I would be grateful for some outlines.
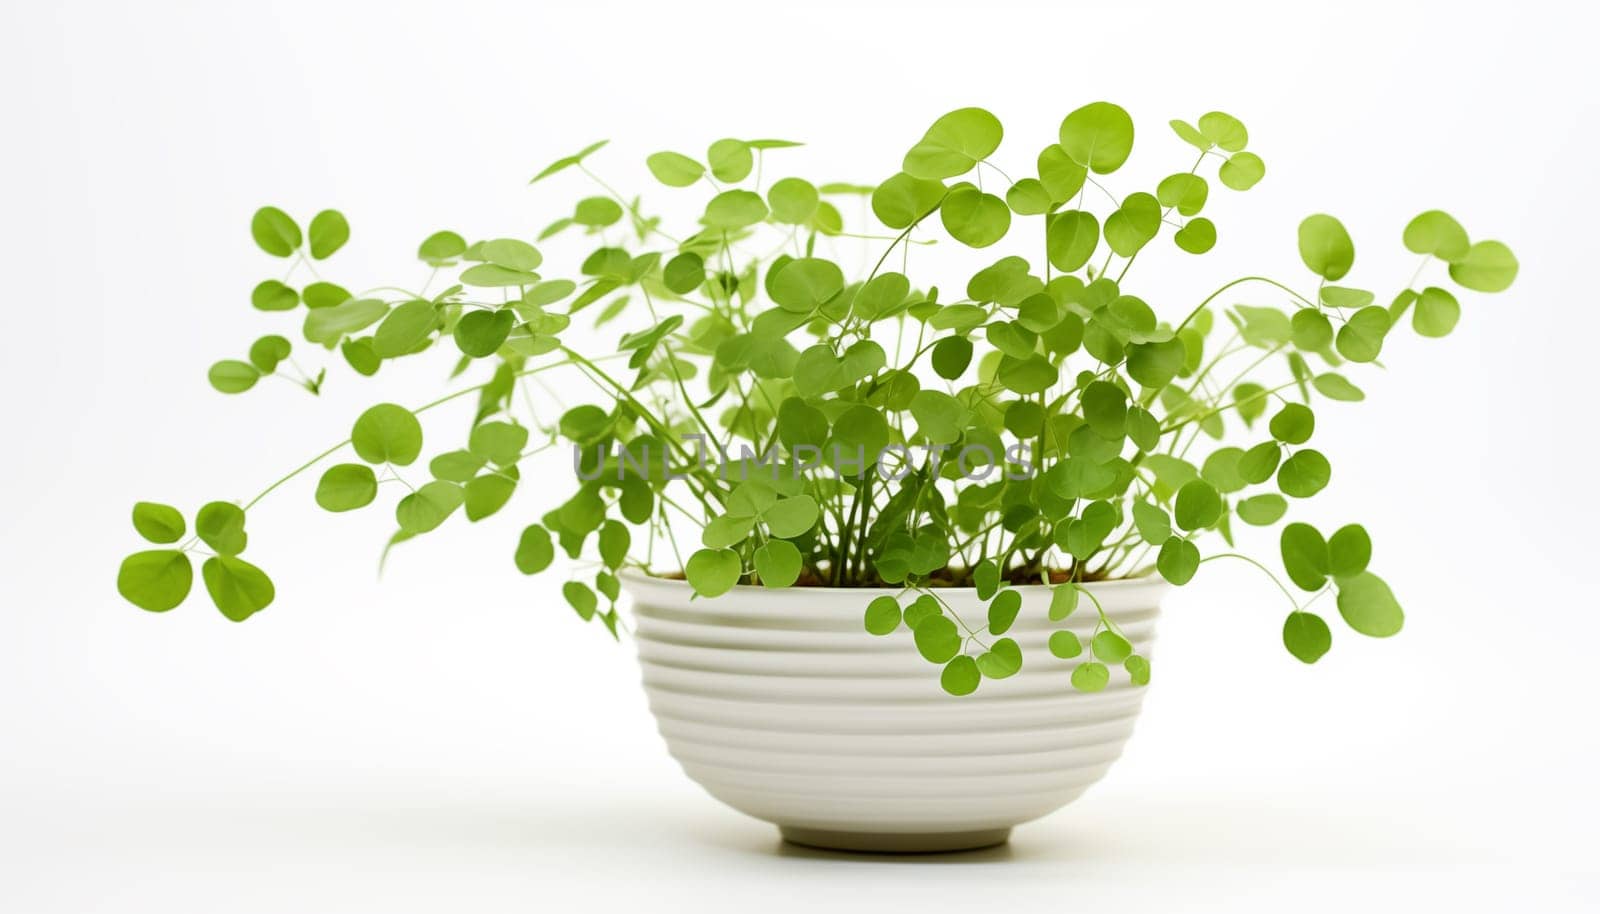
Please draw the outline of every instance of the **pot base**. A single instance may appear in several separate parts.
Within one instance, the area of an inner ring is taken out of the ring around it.
[[[996,846],[1008,842],[1011,831],[1010,827],[958,832],[897,833],[851,832],[788,826],[779,826],[780,834],[784,840],[794,844],[820,849],[875,853],[938,853],[974,850]]]

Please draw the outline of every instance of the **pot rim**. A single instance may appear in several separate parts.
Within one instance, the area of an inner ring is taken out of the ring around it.
[[[737,584],[725,595],[737,593],[848,593],[866,595],[897,595],[905,593],[909,587],[846,587],[816,586],[773,588],[760,585]],[[1102,591],[1115,591],[1156,586],[1169,591],[1173,586],[1154,571],[1134,577],[1077,583],[1079,587]],[[618,578],[624,582],[647,586],[659,586],[693,592],[687,580],[662,577],[634,567],[626,567],[616,571]],[[1008,586],[1025,593],[1046,592],[1060,585],[1027,584]],[[930,587],[934,592],[970,593],[977,589],[971,586]]]

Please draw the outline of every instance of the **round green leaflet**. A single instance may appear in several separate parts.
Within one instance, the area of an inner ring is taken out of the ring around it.
[[[260,282],[252,291],[251,298],[252,306],[261,311],[284,311],[293,310],[300,302],[299,293],[281,281],[271,279]]]
[[[250,363],[237,360],[222,360],[213,364],[208,371],[208,380],[212,387],[222,393],[231,394],[241,393],[252,388],[261,376],[260,370]]]
[[[904,172],[899,172],[883,182],[871,194],[871,207],[877,218],[888,228],[898,230],[907,228],[938,206],[946,193],[946,188],[941,181],[918,178]]]
[[[1100,228],[1097,219],[1086,211],[1072,210],[1056,214],[1049,219],[1046,235],[1046,249],[1049,263],[1057,269],[1067,273],[1075,272],[1083,267],[1093,255],[1099,242]]]
[[[1104,664],[1093,661],[1087,661],[1079,664],[1074,670],[1071,677],[1072,684],[1077,690],[1088,693],[1098,692],[1106,688],[1109,682],[1109,670]]]
[[[1022,597],[1020,592],[1010,587],[999,592],[991,602],[988,611],[988,627],[991,635],[1002,635],[1009,630],[1020,612],[1022,604]]]
[[[1192,531],[1208,527],[1218,522],[1223,510],[1221,496],[1212,484],[1202,479],[1197,479],[1184,484],[1178,492],[1173,515],[1174,520],[1182,530]]]
[[[1265,176],[1265,166],[1263,160],[1252,152],[1239,152],[1231,156],[1219,168],[1218,176],[1221,183],[1232,190],[1239,191],[1249,190]]]
[[[1469,237],[1464,228],[1451,215],[1439,210],[1429,210],[1418,215],[1408,223],[1403,232],[1403,242],[1406,248],[1416,254],[1430,255],[1452,263],[1459,261],[1467,255],[1470,247]]]
[[[1109,247],[1121,257],[1131,257],[1157,235],[1161,222],[1160,202],[1149,193],[1137,192],[1127,196],[1117,210],[1107,218],[1104,229],[1104,236]]]
[[[1189,221],[1174,234],[1174,242],[1181,250],[1194,255],[1204,254],[1214,247],[1217,237],[1214,222],[1204,217],[1199,217]]]
[[[598,548],[603,561],[608,568],[615,570],[623,564],[631,543],[631,535],[626,525],[614,520],[607,520],[600,529],[598,539]]]
[[[279,335],[267,335],[257,339],[250,348],[248,356],[252,365],[264,374],[269,374],[276,370],[277,366],[291,354],[292,347],[288,339]]]
[[[959,336],[950,336],[938,340],[933,346],[930,356],[935,373],[947,380],[956,380],[966,371],[973,354],[973,344],[968,338]]]
[[[465,501],[465,490],[461,485],[443,480],[434,480],[423,485],[400,500],[396,507],[396,521],[401,531],[414,535],[429,532],[441,525]]]
[[[127,600],[142,609],[152,612],[165,612],[181,604],[192,588],[193,570],[187,554],[175,549],[140,551],[126,557],[119,568],[117,579],[117,591]]]
[[[1353,630],[1372,637],[1388,637],[1398,633],[1403,626],[1403,613],[1387,584],[1372,572],[1364,571],[1356,575],[1339,579],[1337,603],[1341,615]]]
[[[1322,588],[1330,571],[1329,548],[1320,533],[1311,525],[1303,523],[1291,523],[1284,527],[1280,535],[1280,553],[1286,571],[1292,582],[1301,589],[1310,592],[1316,592]]]
[[[1059,630],[1050,635],[1047,643],[1050,653],[1054,656],[1061,659],[1070,659],[1082,654],[1082,645],[1081,641],[1075,632],[1068,630]]]
[[[1194,216],[1203,208],[1208,196],[1208,185],[1203,177],[1190,173],[1175,173],[1162,180],[1158,186],[1156,196],[1162,206],[1176,209],[1182,216]]]
[[[187,530],[183,516],[176,508],[163,504],[148,502],[139,502],[134,505],[132,513],[132,523],[139,535],[152,543],[167,544],[179,541]]]
[[[248,539],[245,530],[245,513],[239,506],[228,502],[214,501],[202,506],[195,516],[195,534],[219,555],[232,556],[245,550]]]
[[[1141,686],[1147,685],[1150,680],[1150,665],[1148,660],[1140,655],[1132,655],[1127,658],[1123,665],[1133,684]]]
[[[1157,568],[1162,577],[1175,586],[1182,586],[1192,579],[1198,568],[1200,561],[1200,554],[1198,548],[1194,543],[1175,535],[1164,544],[1159,551],[1157,559]]]
[[[769,215],[766,204],[759,194],[744,190],[730,190],[716,195],[707,205],[702,222],[714,229],[735,230],[762,222]]]
[[[1352,577],[1365,571],[1370,560],[1372,549],[1370,537],[1361,525],[1351,524],[1340,528],[1328,539],[1329,572],[1338,578]]]
[[[791,177],[782,179],[773,184],[767,194],[768,203],[774,220],[787,224],[806,224],[816,211],[820,198],[816,187],[804,179]]]
[[[315,215],[309,225],[308,232],[309,248],[312,259],[320,260],[329,257],[347,242],[350,234],[350,227],[344,215],[337,210],[322,210]]]
[[[690,556],[685,567],[686,578],[697,594],[710,599],[730,591],[743,573],[742,563],[737,553],[727,549],[702,549]]]
[[[845,281],[842,270],[831,261],[819,258],[799,258],[784,264],[768,279],[768,295],[784,310],[799,313],[810,313],[831,300],[844,288]]]
[[[685,187],[693,185],[705,174],[705,167],[695,160],[676,152],[663,151],[649,155],[646,160],[647,167],[658,181],[670,187]]]
[[[1051,593],[1051,601],[1048,611],[1048,618],[1052,621],[1063,621],[1073,613],[1078,603],[1079,590],[1077,586],[1069,582],[1053,587]]]
[[[952,444],[958,440],[972,415],[971,411],[960,401],[946,393],[934,390],[921,390],[911,400],[910,411],[918,424],[918,431],[934,444]]]
[[[1303,449],[1290,456],[1279,468],[1277,478],[1278,486],[1284,494],[1298,498],[1309,498],[1326,486],[1331,476],[1331,468],[1326,458],[1318,451],[1311,449]]]
[[[1363,308],[1351,316],[1336,336],[1336,347],[1341,355],[1354,362],[1370,362],[1376,360],[1381,352],[1385,337],[1390,328],[1391,322],[1387,309],[1374,305]]]
[[[1460,315],[1460,305],[1456,298],[1445,289],[1430,286],[1425,288],[1417,297],[1415,310],[1413,314],[1413,327],[1419,335],[1432,338],[1439,338],[1448,335],[1458,323]]]
[[[1291,316],[1291,340],[1296,347],[1305,352],[1321,352],[1334,340],[1334,332],[1331,322],[1325,314],[1313,308],[1300,308]]]
[[[1128,159],[1134,140],[1134,126],[1131,118],[1123,108],[1108,102],[1096,102],[1079,108],[1068,115],[1060,126],[1059,139],[1060,146],[1073,161],[1099,174],[1106,174],[1116,170]]]
[[[1169,125],[1178,136],[1186,142],[1203,152],[1211,150],[1216,145],[1195,127],[1182,120],[1174,119],[1169,121]]]
[[[864,625],[869,633],[880,636],[890,634],[898,628],[902,619],[902,611],[894,597],[885,595],[877,597],[870,601],[865,612]]]
[[[1302,260],[1311,271],[1330,281],[1337,281],[1347,274],[1353,263],[1354,255],[1353,243],[1343,225],[1334,217],[1324,214],[1308,216],[1300,225],[1298,231],[1299,250]]]
[[[1003,137],[1002,125],[994,115],[984,109],[972,107],[955,110],[940,117],[928,130],[922,140],[907,153],[902,166],[905,172],[919,178],[935,180],[964,174],[997,149]]]
[[[821,411],[807,404],[799,397],[789,397],[780,405],[777,421],[777,431],[780,441],[791,449],[801,446],[821,447],[827,440],[829,429],[826,417]]]
[[[1282,451],[1280,445],[1275,441],[1267,441],[1252,447],[1240,457],[1237,468],[1239,475],[1247,484],[1261,484],[1271,478],[1278,466]]]
[[[1091,650],[1094,656],[1105,663],[1120,663],[1132,655],[1132,645],[1126,638],[1110,630],[1103,630],[1094,636],[1091,642]]]
[[[390,312],[378,327],[373,338],[373,349],[380,358],[395,358],[413,352],[426,343],[439,323],[438,308],[430,301],[418,299],[403,303]]]
[[[1013,211],[1020,215],[1039,215],[1047,212],[1053,203],[1050,195],[1041,181],[1033,178],[1025,178],[1013,184],[1006,194],[1006,201]]]
[[[253,238],[258,246],[268,254],[279,257],[291,257],[303,241],[300,227],[281,209],[269,206],[258,209],[252,218],[250,229]]]
[[[1492,293],[1502,291],[1510,286],[1517,275],[1518,261],[1507,246],[1497,241],[1483,241],[1473,245],[1459,261],[1450,264],[1449,273],[1452,279],[1461,286],[1476,291]]]
[[[1248,141],[1248,133],[1242,122],[1232,116],[1220,111],[1211,111],[1201,116],[1198,122],[1199,133],[1208,141],[1228,152],[1237,152],[1245,148]]]
[[[1303,611],[1294,611],[1286,617],[1282,632],[1283,643],[1291,655],[1306,664],[1313,664],[1331,648],[1331,632],[1325,621],[1315,614]]]
[[[1082,412],[1090,428],[1102,438],[1113,441],[1120,441],[1125,432],[1127,415],[1127,396],[1120,386],[1107,381],[1093,381],[1084,389],[1081,398]]]
[[[663,268],[662,279],[669,290],[680,295],[686,295],[698,289],[705,280],[704,262],[700,256],[691,252],[687,252],[676,256],[667,262]]]
[[[387,403],[368,408],[356,421],[351,432],[351,443],[358,456],[364,461],[374,464],[390,463],[399,466],[406,466],[415,461],[420,454],[423,442],[421,425],[413,414],[403,406]]]
[[[911,287],[906,275],[892,271],[879,274],[861,286],[852,303],[852,312],[858,316],[869,321],[885,318],[898,312],[906,306]]]
[[[801,536],[814,526],[821,514],[815,500],[808,495],[802,494],[779,500],[761,514],[761,518],[767,525],[773,536],[785,539]]]
[[[964,696],[975,692],[982,680],[978,663],[970,656],[964,654],[951,659],[945,666],[940,677],[940,685],[948,693],[955,696]]]
[[[713,175],[719,182],[735,183],[744,180],[750,173],[753,167],[753,153],[749,144],[741,140],[727,138],[716,141],[709,146],[707,160]]]
[[[515,315],[509,310],[476,310],[464,314],[457,323],[453,333],[454,340],[462,353],[472,358],[484,358],[494,354],[507,339],[515,323]]]
[[[969,185],[960,185],[948,192],[940,208],[942,224],[953,238],[970,247],[977,248],[987,247],[1002,239],[1010,228],[1011,211],[1003,200]]]
[[[754,554],[755,570],[763,586],[778,588],[789,587],[797,581],[802,569],[802,557],[800,551],[791,543],[782,539],[772,539],[756,550]]]
[[[1275,439],[1284,443],[1296,445],[1303,443],[1311,438],[1315,428],[1315,417],[1312,410],[1300,403],[1289,403],[1276,413],[1269,422],[1269,431]]]
[[[325,471],[319,481],[315,494],[315,500],[320,507],[332,512],[342,512],[357,509],[371,503],[375,498],[378,486],[375,474],[369,466],[362,464],[338,464]]]
[[[1287,502],[1283,497],[1274,493],[1263,493],[1245,499],[1237,504],[1236,511],[1242,521],[1255,526],[1268,526],[1277,522],[1287,511]]]
[[[914,630],[914,640],[919,653],[929,662],[942,664],[950,660],[960,652],[962,640],[956,625],[950,618],[941,614],[928,617],[919,621]]]
[[[621,205],[609,197],[593,196],[579,200],[575,208],[573,220],[578,225],[595,228],[613,225],[623,217],[624,211]]]
[[[593,618],[598,607],[598,599],[593,590],[581,582],[575,581],[568,581],[563,584],[562,590],[564,598],[582,620],[588,621]]]
[[[202,565],[202,576],[207,590],[218,610],[231,621],[241,622],[270,605],[275,597],[275,588],[269,577],[259,568],[238,558],[227,556],[212,556]]]
[[[437,232],[427,237],[419,246],[417,255],[419,259],[431,266],[440,267],[452,265],[466,252],[468,245],[462,236],[454,232],[446,230]]]
[[[991,649],[980,655],[977,659],[978,668],[983,675],[992,679],[1003,679],[1013,675],[1022,670],[1023,658],[1020,646],[1013,638],[1000,638],[992,645]]]
[[[554,559],[554,548],[551,535],[545,527],[536,524],[526,527],[520,537],[514,556],[514,564],[522,574],[536,574],[549,566]]]

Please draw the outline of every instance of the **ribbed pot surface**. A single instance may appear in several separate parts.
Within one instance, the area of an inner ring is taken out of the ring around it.
[[[1087,598],[1065,624],[1048,621],[1049,589],[1022,586],[1023,610],[1009,633],[1024,650],[1023,670],[1007,680],[984,680],[975,694],[957,698],[940,690],[937,667],[920,657],[906,628],[887,636],[870,636],[862,625],[867,601],[894,590],[738,587],[718,599],[696,599],[687,583],[631,574],[624,581],[633,603],[643,680],[652,711],[670,752],[689,776],[719,800],[745,813],[779,825],[790,840],[824,846],[882,850],[945,850],[1004,841],[1010,827],[1059,809],[1104,775],[1131,733],[1145,692],[1117,668],[1104,692],[1085,694],[1072,689],[1069,675],[1079,659],[1058,660],[1045,647],[1049,633],[1067,626],[1087,642],[1098,620]],[[1165,582],[1149,578],[1087,585],[1140,654],[1148,656]],[[948,589],[938,593],[973,630],[986,624],[986,608],[971,590]]]

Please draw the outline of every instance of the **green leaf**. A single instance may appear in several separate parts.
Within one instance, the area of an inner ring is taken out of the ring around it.
[[[1351,316],[1336,336],[1336,347],[1341,355],[1355,362],[1370,362],[1375,360],[1381,352],[1385,336],[1391,327],[1389,313],[1386,308],[1374,305],[1362,309]]]
[[[781,499],[763,512],[761,518],[767,525],[773,536],[785,539],[796,537],[808,532],[816,523],[820,515],[816,502],[808,495],[804,494]]]
[[[707,205],[703,219],[704,223],[711,228],[725,230],[737,230],[762,222],[769,215],[766,204],[759,194],[744,190],[731,190],[717,194]]]
[[[374,299],[353,299],[334,306],[313,310],[306,317],[303,327],[303,334],[308,341],[324,345],[331,345],[345,336],[359,331],[384,317],[390,309],[385,302]]]
[[[921,141],[906,154],[902,167],[906,173],[922,179],[936,180],[964,174],[996,150],[1003,136],[1002,126],[994,115],[982,108],[970,107],[949,112],[934,122]]]
[[[962,696],[970,694],[978,688],[981,680],[979,664],[970,656],[964,654],[953,658],[945,665],[940,677],[940,685],[948,693],[955,696]]]
[[[263,374],[270,374],[293,351],[289,340],[279,335],[268,335],[259,338],[251,345],[248,355],[251,364]]]
[[[1042,182],[1033,178],[1025,178],[1013,184],[1006,194],[1006,201],[1013,211],[1021,215],[1039,215],[1047,212],[1053,204],[1051,197]]]
[[[1050,635],[1047,643],[1050,653],[1054,656],[1061,659],[1070,659],[1081,654],[1083,649],[1081,641],[1077,634],[1070,630],[1059,630]]]
[[[1277,468],[1281,457],[1281,447],[1273,440],[1253,446],[1240,457],[1237,468],[1239,474],[1247,484],[1260,484],[1270,479]]]
[[[546,528],[538,524],[533,524],[523,530],[514,556],[514,563],[521,573],[530,575],[542,571],[550,565],[554,557],[554,549],[551,535]]]
[[[1315,425],[1315,414],[1306,406],[1296,403],[1288,403],[1269,421],[1269,431],[1275,439],[1284,443],[1296,445],[1304,443],[1312,437]]]
[[[1069,617],[1078,605],[1079,589],[1076,585],[1069,582],[1058,585],[1052,588],[1051,595],[1051,601],[1048,611],[1048,618],[1052,621],[1062,621]]]
[[[1094,636],[1091,642],[1091,651],[1096,658],[1107,663],[1120,663],[1132,654],[1132,644],[1122,636],[1110,630],[1103,630]]]
[[[1174,240],[1179,248],[1188,253],[1198,255],[1206,253],[1214,247],[1217,239],[1216,229],[1212,221],[1203,216],[1189,221],[1175,233]]]
[[[401,531],[413,535],[429,532],[442,524],[465,501],[465,491],[461,485],[441,480],[435,480],[424,484],[415,491],[402,498],[396,507],[396,519]]]
[[[686,187],[695,184],[705,173],[705,166],[690,157],[671,151],[655,152],[646,158],[646,164],[653,176],[663,184],[673,187]]]
[[[799,258],[788,261],[774,271],[768,278],[767,289],[769,297],[784,310],[796,313],[810,313],[831,300],[843,290],[845,282],[842,270],[831,261],[819,258]]]
[[[117,578],[118,593],[139,608],[152,612],[165,612],[181,604],[192,588],[193,570],[189,558],[184,552],[173,549],[140,551],[126,557],[120,565]]]
[[[988,610],[988,627],[991,635],[1002,635],[1010,629],[1021,609],[1022,597],[1020,592],[1010,587],[999,592],[990,603]]]
[[[415,461],[420,454],[423,442],[421,425],[410,411],[396,404],[385,403],[369,408],[355,422],[351,435],[352,446],[361,459],[372,464],[390,463],[399,466],[406,466]]]
[[[1325,621],[1315,614],[1303,611],[1294,611],[1286,617],[1282,632],[1282,640],[1289,653],[1306,664],[1313,664],[1331,648],[1331,633]]]
[[[1314,495],[1326,486],[1331,476],[1331,469],[1327,460],[1319,451],[1304,448],[1290,456],[1279,468],[1277,479],[1280,490],[1291,497],[1306,498]]]
[[[1248,139],[1248,133],[1242,122],[1228,114],[1218,111],[1212,111],[1201,116],[1198,123],[1199,131],[1205,138],[1225,151],[1237,152],[1246,146]]]
[[[816,211],[820,198],[817,188],[806,180],[792,177],[779,180],[768,190],[767,197],[773,218],[780,223],[800,225],[808,223]]]
[[[425,343],[439,324],[438,308],[430,301],[419,299],[405,302],[393,309],[377,328],[373,340],[374,351],[381,359],[395,358],[412,352]]]
[[[906,228],[937,207],[945,195],[946,189],[942,182],[918,178],[904,172],[900,172],[886,180],[872,192],[871,205],[873,212],[882,223],[889,228],[897,230]]]
[[[1296,311],[1291,318],[1291,340],[1296,347],[1307,352],[1321,352],[1334,340],[1334,333],[1330,320],[1321,312],[1312,308],[1303,308]]]
[[[202,576],[209,595],[220,612],[231,621],[240,622],[270,605],[275,597],[275,588],[269,577],[259,568],[240,559],[229,556],[215,556],[206,560],[202,567]]]
[[[733,183],[741,181],[749,175],[753,167],[753,156],[750,145],[742,140],[730,139],[718,139],[709,146],[707,160],[713,175],[718,181]]]
[[[1291,523],[1284,527],[1280,536],[1280,552],[1286,572],[1295,585],[1309,592],[1317,592],[1324,585],[1330,569],[1328,545],[1318,531],[1309,524]]]
[[[1074,162],[1099,174],[1107,174],[1119,168],[1129,156],[1134,140],[1134,126],[1131,118],[1123,108],[1107,102],[1095,102],[1076,109],[1065,118],[1059,129],[1060,146]]]
[[[1312,384],[1318,392],[1332,400],[1347,402],[1359,402],[1365,398],[1364,393],[1358,388],[1342,376],[1334,373],[1326,373],[1313,378]]]
[[[371,376],[377,372],[381,366],[381,361],[373,350],[370,339],[363,338],[355,340],[346,340],[340,344],[340,350],[349,365],[359,374],[366,376]]]
[[[598,598],[591,588],[579,581],[568,581],[563,584],[562,591],[564,598],[582,620],[587,621],[592,620],[598,608]]]
[[[1467,289],[1490,293],[1502,291],[1511,285],[1518,273],[1518,262],[1509,248],[1499,241],[1484,241],[1474,244],[1460,260],[1451,264],[1448,270],[1452,280]]]
[[[1077,209],[1056,214],[1049,219],[1046,234],[1046,252],[1051,265],[1065,273],[1075,272],[1083,267],[1093,255],[1098,245],[1100,234],[1099,223],[1092,214]]]
[[[958,440],[972,417],[972,412],[959,399],[936,390],[920,390],[911,400],[910,411],[918,424],[918,431],[934,444],[953,444]]]
[[[268,206],[260,209],[253,215],[250,228],[252,236],[259,247],[268,254],[279,257],[291,257],[302,242],[302,234],[300,229],[293,219],[280,209]]]
[[[317,281],[306,286],[300,295],[309,309],[324,309],[333,308],[351,301],[352,297],[348,290],[336,284],[323,281]],[[383,309],[387,312],[387,304]]]
[[[982,248],[993,244],[1005,236],[1010,227],[1011,213],[1005,201],[994,195],[985,193],[969,185],[961,185],[949,191],[940,208],[942,223],[951,236],[969,247]]]
[[[581,163],[586,158],[606,145],[609,140],[602,140],[591,144],[576,154],[560,158],[543,169],[532,178],[529,183],[535,183],[554,174]]]
[[[1453,217],[1440,210],[1430,210],[1420,214],[1409,222],[1403,231],[1403,242],[1406,248],[1416,254],[1430,255],[1451,263],[1464,259],[1469,252],[1470,244],[1467,232]]]
[[[1118,209],[1107,218],[1104,229],[1104,236],[1109,247],[1121,257],[1131,257],[1158,234],[1161,223],[1161,211],[1159,201],[1149,193],[1137,192],[1125,197]]]
[[[1029,395],[1043,392],[1055,384],[1059,376],[1058,368],[1047,358],[1041,355],[1036,354],[1024,359],[1016,359],[1009,356],[1002,357],[996,377],[1004,387],[1018,394]]]
[[[1084,166],[1074,162],[1059,144],[1050,144],[1039,153],[1036,163],[1040,181],[1053,205],[1060,205],[1079,193],[1086,181],[1088,171]]]
[[[622,206],[611,198],[602,196],[591,196],[578,201],[575,207],[573,218],[574,223],[591,228],[596,228],[610,226],[621,220],[624,214]]]
[[[317,213],[310,222],[308,231],[310,254],[313,259],[322,260],[332,255],[347,242],[350,234],[350,227],[344,215],[338,211],[329,209]]]
[[[1158,185],[1156,196],[1162,206],[1176,209],[1182,216],[1194,216],[1203,208],[1208,196],[1209,187],[1204,178],[1192,173],[1175,173],[1162,180]]]
[[[1328,539],[1329,572],[1339,578],[1352,577],[1365,571],[1371,558],[1372,546],[1369,535],[1361,525],[1351,524],[1340,528]]]
[[[1106,381],[1094,381],[1083,390],[1081,398],[1082,411],[1089,427],[1102,438],[1112,441],[1120,441],[1125,434],[1127,411],[1127,396],[1120,386]]]
[[[270,279],[261,282],[252,291],[251,298],[252,306],[261,311],[285,311],[292,310],[300,303],[300,296],[294,289],[277,280]]]
[[[1387,584],[1372,572],[1364,571],[1356,575],[1339,579],[1337,603],[1341,615],[1353,630],[1372,637],[1389,637],[1399,632],[1403,625],[1403,613]]]
[[[772,539],[755,551],[754,556],[755,569],[763,586],[779,588],[792,586],[798,579],[802,568],[802,557],[800,551],[791,543],[782,539]]]
[[[1225,186],[1236,191],[1247,191],[1260,181],[1265,175],[1265,165],[1260,157],[1251,152],[1239,152],[1230,156],[1219,168],[1218,177]]]
[[[743,572],[742,563],[737,553],[727,549],[701,549],[690,556],[685,568],[686,578],[698,595],[709,598],[717,597],[731,590]]]
[[[1203,152],[1209,151],[1215,144],[1195,127],[1182,120],[1173,119],[1168,124],[1178,136],[1186,142]]]
[[[1231,493],[1240,491],[1250,483],[1242,474],[1239,468],[1245,452],[1238,447],[1223,447],[1214,451],[1206,458],[1201,471],[1202,478],[1214,486],[1220,493]]]
[[[938,340],[932,348],[930,357],[935,373],[947,380],[956,380],[964,373],[970,363],[973,353],[973,344],[968,338],[957,336],[950,336]]]
[[[417,255],[419,259],[431,266],[440,267],[453,265],[466,251],[468,246],[464,238],[455,232],[446,230],[437,232],[427,237],[419,246]]]
[[[208,380],[212,387],[222,393],[233,394],[244,392],[254,386],[261,376],[261,372],[254,366],[247,362],[236,360],[222,360],[213,364],[208,371]]]
[[[1162,577],[1175,586],[1182,586],[1192,579],[1200,562],[1200,554],[1198,548],[1194,543],[1174,535],[1160,549],[1157,559],[1157,568]]]
[[[883,636],[891,633],[899,627],[902,619],[902,610],[893,596],[884,595],[875,598],[869,602],[865,614],[864,623],[866,631],[874,635]]]
[[[482,423],[475,427],[470,434],[468,449],[472,454],[503,466],[514,464],[520,459],[529,437],[527,426],[508,422],[492,421]]]
[[[598,547],[603,562],[609,569],[616,570],[621,566],[631,545],[631,535],[626,525],[614,520],[607,520],[601,527],[598,537]]]
[[[467,482],[463,489],[463,502],[464,512],[469,522],[476,522],[493,515],[503,508],[514,493],[518,481],[510,475],[492,473],[476,477]]]
[[[1298,236],[1300,257],[1309,269],[1330,282],[1337,281],[1347,274],[1353,263],[1354,255],[1353,243],[1343,225],[1334,217],[1324,214],[1317,214],[1308,217],[1299,225]]]
[[[245,512],[238,506],[228,502],[214,501],[202,506],[195,517],[195,532],[198,537],[220,555],[233,556],[245,550],[248,539],[245,530]]]
[[[1236,507],[1236,512],[1244,522],[1256,526],[1268,526],[1279,521],[1287,509],[1287,502],[1283,497],[1274,493],[1265,493],[1242,500]]]
[[[1134,685],[1143,686],[1148,685],[1150,678],[1150,665],[1148,660],[1140,655],[1132,655],[1125,660],[1123,665],[1131,680]]]
[[[452,335],[461,352],[471,358],[483,358],[494,354],[507,339],[515,323],[515,315],[509,310],[474,310],[463,315],[457,323]]]
[[[1191,531],[1208,527],[1216,523],[1221,516],[1223,508],[1221,496],[1212,484],[1202,479],[1196,479],[1185,484],[1178,492],[1173,515],[1175,521],[1182,530]]]
[[[140,501],[134,505],[132,513],[132,523],[139,535],[152,543],[165,544],[174,543],[181,539],[186,531],[186,525],[182,515],[176,508],[163,504]]]
[[[1074,669],[1071,678],[1072,685],[1079,691],[1089,693],[1097,692],[1103,690],[1109,682],[1109,670],[1104,664],[1092,661],[1081,663]]]
[[[1413,315],[1413,327],[1419,335],[1432,338],[1439,338],[1447,335],[1455,328],[1460,316],[1460,304],[1450,292],[1441,288],[1429,286],[1418,295],[1416,302],[1416,309]]]
[[[992,679],[1005,679],[1021,671],[1023,661],[1021,649],[1016,640],[1009,638],[1000,638],[984,653],[977,658],[977,665],[980,672],[985,676]]]
[[[1160,388],[1166,386],[1182,371],[1186,352],[1182,342],[1176,338],[1157,342],[1131,344],[1128,349],[1127,374],[1140,384],[1148,388]]]
[[[375,499],[378,488],[376,477],[372,469],[367,465],[346,463],[330,467],[321,477],[316,488],[315,499],[319,506],[331,512],[343,512],[364,507]]]
[[[915,627],[914,640],[919,653],[929,662],[943,664],[956,656],[960,651],[962,640],[955,623],[949,618],[941,614],[930,616],[921,620]]]
[[[723,515],[712,519],[702,527],[701,544],[708,548],[717,549],[729,548],[737,545],[750,536],[754,526],[754,518],[745,516]]]

